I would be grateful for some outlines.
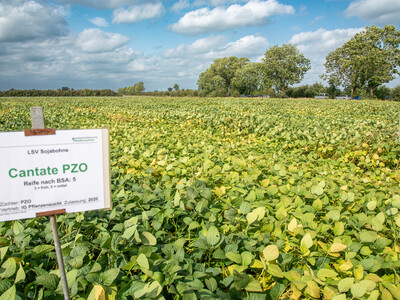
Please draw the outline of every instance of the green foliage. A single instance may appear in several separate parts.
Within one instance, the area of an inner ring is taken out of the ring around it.
[[[392,99],[396,101],[400,101],[400,85],[397,85],[397,86],[391,89],[391,95]]]
[[[208,95],[214,91],[219,94],[229,94],[231,90],[233,80],[235,76],[237,71],[246,65],[250,61],[246,58],[238,58],[233,56],[231,57],[227,57],[215,59],[211,65],[207,70],[200,74],[198,81],[198,86],[200,91],[205,91]]]
[[[267,71],[263,63],[248,63],[236,71],[235,76],[232,80],[232,87],[241,94],[251,95],[258,92],[266,90],[272,86],[272,83],[270,79],[267,75]]]
[[[311,67],[310,60],[305,57],[300,52],[295,45],[289,44],[285,44],[281,46],[275,45],[267,50],[264,55],[263,61],[267,75],[273,83],[276,90],[283,93],[288,86],[301,82],[305,74]]]
[[[320,93],[327,92],[327,88],[323,86],[323,85],[319,83],[316,83],[312,85],[306,85],[295,87],[290,87],[285,90],[285,94],[289,97],[294,98],[312,98]]]
[[[357,101],[250,99],[178,98],[122,97],[117,99],[101,98],[20,99],[1,98],[0,103],[0,131],[22,130],[30,127],[29,106],[43,106],[47,126],[57,128],[90,128],[106,126],[110,128],[111,176],[113,209],[109,211],[95,211],[57,216],[58,225],[72,299],[93,299],[96,293],[112,299],[195,299],[199,298],[264,299],[399,299],[398,284],[400,211],[398,120],[399,102]],[[0,299],[63,299],[49,221],[43,218],[0,223]]]
[[[201,92],[199,92],[196,88],[195,90],[191,89],[181,89],[179,88],[178,90],[174,90],[168,91],[170,90],[165,91],[161,91],[143,92],[142,95],[150,96],[163,97],[167,96],[168,97],[193,97],[206,96]]]
[[[400,65],[400,32],[394,25],[385,25],[382,29],[375,26],[367,27],[364,31],[357,34],[341,47],[336,49],[327,56],[325,66],[326,72],[322,77],[332,83],[350,89],[352,96],[357,89],[364,89],[372,98],[374,95],[374,90],[381,85],[394,79],[396,74],[399,74],[398,68]]]
[[[374,95],[377,99],[386,100],[384,99],[389,99],[391,93],[391,89],[386,86],[383,85],[378,87],[374,90]]]
[[[122,88],[118,89],[118,94],[123,95],[139,95],[143,93],[145,89],[143,82],[139,82],[137,83],[136,83],[132,86]]]
[[[18,90],[12,89],[5,91],[0,91],[0,97],[71,97],[94,96],[117,96],[116,92],[110,89],[95,90],[87,89],[77,90],[71,89],[67,87],[62,87],[61,89],[55,90],[39,90],[35,89],[29,90]]]

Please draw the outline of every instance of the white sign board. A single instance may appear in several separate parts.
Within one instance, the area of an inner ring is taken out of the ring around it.
[[[110,191],[109,152],[109,140],[108,129],[83,129],[79,130],[57,130],[55,135],[47,135],[25,136],[24,132],[0,132],[0,221],[23,219],[36,217],[36,213],[65,209],[66,213],[111,208]]]

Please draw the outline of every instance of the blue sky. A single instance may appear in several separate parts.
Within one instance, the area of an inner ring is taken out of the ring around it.
[[[393,23],[399,30],[400,16],[400,0],[305,0],[301,1],[287,0],[171,0],[167,1],[147,0],[0,0],[0,90],[14,89],[57,89],[64,86],[77,89],[87,88],[96,89],[108,88],[116,90],[143,80],[146,91],[165,90],[176,83],[182,88],[197,88],[196,82],[200,74],[208,68],[214,59],[230,56],[246,57],[253,61],[260,61],[268,47],[290,43],[296,44],[300,51],[311,60],[312,66],[301,84],[310,84],[323,81],[319,77],[324,71],[323,63],[327,54],[337,48],[367,26],[375,25],[380,27]],[[388,84],[392,86],[400,83],[398,78]]]

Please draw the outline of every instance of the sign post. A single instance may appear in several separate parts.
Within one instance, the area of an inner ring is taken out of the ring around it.
[[[68,284],[66,276],[64,262],[59,237],[56,216],[56,214],[65,213],[65,210],[61,210],[59,211],[53,211],[48,213],[52,213],[49,215],[53,236],[54,243],[58,266],[60,273],[60,277],[62,285],[64,297],[65,300],[70,300],[69,289]],[[32,107],[30,108],[32,124],[32,129],[39,129],[44,128],[44,120],[43,111],[42,107]]]
[[[2,194],[0,201],[0,221],[5,221],[38,217],[49,216],[51,225],[60,276],[65,300],[70,299],[58,231],[56,216],[58,214],[111,208],[109,160],[109,142],[108,129],[57,130],[44,127],[43,111],[41,107],[31,107],[32,129],[27,129],[23,132],[0,132],[0,180],[7,188]]]
[[[56,216],[55,214],[49,216],[52,229],[54,244],[57,258],[58,266],[60,272],[60,276],[63,290],[64,298],[65,300],[69,300],[70,299],[69,290],[68,284],[66,276],[64,263],[63,258],[59,237],[57,225]]]

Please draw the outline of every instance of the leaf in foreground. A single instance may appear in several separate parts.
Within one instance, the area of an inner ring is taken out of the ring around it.
[[[263,254],[266,261],[272,261],[278,258],[279,256],[279,250],[277,246],[275,245],[270,245],[266,247],[265,247],[263,251]]]

